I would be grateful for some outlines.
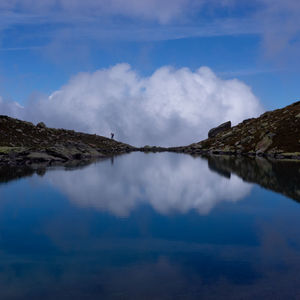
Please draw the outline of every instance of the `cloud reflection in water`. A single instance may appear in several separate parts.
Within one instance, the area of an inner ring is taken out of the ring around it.
[[[122,217],[127,216],[140,204],[148,204],[157,212],[165,215],[173,213],[185,213],[191,210],[195,210],[200,214],[207,214],[221,201],[238,201],[250,193],[252,185],[244,182],[238,176],[232,175],[230,179],[213,172],[209,169],[206,161],[199,158],[194,158],[190,156],[166,153],[156,154],[133,153],[129,155],[114,158],[114,165],[109,160],[97,164],[91,165],[83,169],[74,170],[69,172],[58,170],[46,173],[45,178],[65,194],[73,202],[82,207],[91,207],[103,211],[108,211],[114,215]]]

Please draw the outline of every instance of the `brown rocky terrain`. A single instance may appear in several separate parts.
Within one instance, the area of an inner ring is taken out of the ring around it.
[[[169,149],[178,152],[182,152],[194,154],[223,154],[236,155],[259,156],[266,156],[281,159],[300,159],[300,100],[286,107],[272,111],[266,112],[259,117],[245,120],[236,126],[232,127],[230,122],[227,122],[214,129],[210,130],[209,138],[200,142],[188,146]]]
[[[79,161],[95,159],[128,152],[135,148],[131,146],[111,139],[96,135],[77,132],[70,130],[50,128],[46,127],[44,123],[40,123],[35,126],[34,124],[5,116],[0,116],[0,164],[20,165],[38,163],[42,163],[50,165],[55,164],[64,164],[70,161]]]

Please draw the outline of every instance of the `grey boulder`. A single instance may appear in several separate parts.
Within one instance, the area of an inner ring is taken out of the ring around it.
[[[208,137],[210,138],[214,137],[221,132],[225,131],[231,128],[231,121],[230,121],[223,123],[217,127],[210,129],[208,133]]]

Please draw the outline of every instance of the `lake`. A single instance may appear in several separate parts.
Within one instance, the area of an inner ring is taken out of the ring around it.
[[[37,170],[2,168],[0,179],[0,299],[259,299],[300,299],[300,163],[290,162],[269,162],[263,159],[248,159],[224,157],[200,158],[182,154],[168,153],[147,154],[141,153],[131,153],[79,167],[55,168]]]

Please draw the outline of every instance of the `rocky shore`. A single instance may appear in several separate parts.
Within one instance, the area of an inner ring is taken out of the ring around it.
[[[300,160],[300,100],[286,107],[272,111],[266,112],[259,117],[245,120],[232,128],[230,121],[222,124],[217,127],[210,130],[208,139],[182,147],[170,148],[167,150],[192,154],[208,155],[210,154],[219,155],[250,156],[268,157],[278,159],[291,159]]]
[[[72,161],[76,164],[79,162],[90,161],[96,159],[104,158],[118,154],[126,153],[132,151],[134,147],[114,140],[97,135],[81,133],[71,130],[48,128],[43,122],[39,123],[35,126],[34,124],[5,116],[0,116],[0,165],[10,165],[14,166],[39,164],[48,165],[63,165]]]
[[[269,157],[275,159],[289,159],[300,160],[300,101],[283,108],[268,112],[266,112],[257,118],[248,119],[233,127],[229,121],[211,129],[208,133],[208,139],[186,146],[178,147],[168,147],[146,146],[138,148],[104,137],[94,134],[87,134],[70,130],[49,128],[43,123],[34,124],[5,116],[0,116],[0,165],[10,165],[15,166],[36,164],[53,165],[62,165],[74,161],[75,163],[104,158],[134,151],[149,152],[170,152],[185,153],[195,155],[223,155],[261,157]]]

